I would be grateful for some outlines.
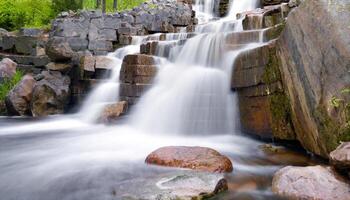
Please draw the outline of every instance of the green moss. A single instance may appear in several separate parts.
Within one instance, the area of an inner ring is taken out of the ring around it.
[[[278,90],[268,96],[269,104],[272,117],[272,124],[271,124],[274,136],[281,139],[295,139],[295,133],[294,135],[291,119],[291,108],[290,101],[286,94],[285,94],[283,90]],[[276,49],[272,47],[269,51],[268,63],[265,68],[265,72],[263,76],[263,80],[265,84],[272,84],[281,82],[281,75],[279,69],[280,63],[276,55]]]
[[[339,144],[339,138],[340,134],[339,133],[340,127],[339,122],[337,122],[330,117],[329,117],[325,108],[321,107],[318,107],[314,113],[315,118],[319,128],[319,130],[318,130],[321,141],[327,141],[324,144],[327,152],[330,152],[336,148]]]
[[[274,48],[269,50],[269,54],[268,63],[265,68],[265,73],[264,71],[263,79],[264,83],[269,84],[271,84],[277,82],[281,80],[281,76],[279,70],[279,62],[276,56],[276,51]]]
[[[295,139],[295,135],[293,131],[293,129],[291,117],[291,108],[289,98],[282,92],[277,92],[269,96],[270,112],[271,110],[272,118],[272,128],[274,136],[280,139],[284,139],[291,140]]]

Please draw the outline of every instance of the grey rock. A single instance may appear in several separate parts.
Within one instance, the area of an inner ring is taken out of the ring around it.
[[[93,40],[95,41],[90,41],[89,46],[89,50],[106,51],[112,51],[113,49],[113,43],[109,41],[103,40]]]
[[[19,32],[20,34],[20,35],[24,36],[37,37],[43,34],[45,32],[41,29],[33,28],[21,28]]]
[[[57,37],[55,37],[50,39],[46,46],[46,52],[49,57],[52,61],[67,61],[71,60],[75,53],[72,49],[67,41],[63,38]]]
[[[157,176],[158,177],[150,177],[146,179],[139,179],[126,181],[117,183],[114,189],[113,193],[119,194],[123,200],[129,199],[138,200],[182,200],[203,199],[211,197],[219,193],[228,189],[227,182],[222,175],[196,172],[182,171],[178,171],[180,172],[175,172]]]
[[[316,200],[330,200],[334,199],[341,200],[348,200],[350,196],[350,186],[348,182],[337,174],[329,167],[318,166],[304,167],[293,167],[289,166],[281,169],[274,175],[272,185],[272,191],[279,195],[291,199]]]
[[[35,84],[33,95],[31,103],[31,111],[34,117],[38,117],[59,114],[63,114],[68,103],[69,98],[70,94],[70,78],[61,74],[60,72],[56,71],[45,71],[41,73],[46,77]]]

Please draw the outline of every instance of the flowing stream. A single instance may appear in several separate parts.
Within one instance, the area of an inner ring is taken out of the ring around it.
[[[157,50],[159,69],[152,88],[146,92],[127,118],[117,125],[109,126],[94,123],[106,103],[118,101],[119,75],[123,56],[139,52],[141,43],[151,40],[159,40],[159,35],[133,37],[133,44],[108,55],[114,61],[110,78],[96,87],[91,93],[77,114],[51,117],[45,120],[35,120],[19,118],[0,118],[0,199],[7,200],[69,200],[82,199],[86,200],[115,199],[111,192],[116,182],[150,177],[168,170],[174,170],[144,164],[144,160],[148,154],[159,147],[177,145],[211,147],[230,157],[233,162],[234,172],[226,175],[229,182],[229,191],[216,198],[221,199],[280,199],[271,193],[271,179],[274,172],[286,164],[305,165],[309,164],[309,159],[300,153],[287,150],[280,154],[267,155],[260,147],[263,143],[242,135],[239,130],[239,121],[235,95],[230,89],[231,74],[234,60],[240,53],[264,45],[263,33],[254,41],[242,45],[234,50],[228,49],[225,40],[229,34],[242,31],[242,19],[236,19],[236,13],[251,10],[257,7],[257,0],[232,0],[229,16],[213,21],[213,0],[199,0],[194,6],[201,21],[194,34],[181,33],[167,34],[166,40],[159,43]]]

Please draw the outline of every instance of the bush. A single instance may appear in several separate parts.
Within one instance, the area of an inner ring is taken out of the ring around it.
[[[23,10],[19,9],[18,5],[13,1],[11,0],[1,0],[0,3],[0,26],[1,28],[5,28],[7,30],[14,30],[24,26],[26,21],[26,14]]]
[[[22,78],[23,77],[23,73],[21,71],[17,70],[15,74],[12,78],[5,78],[1,84],[0,82],[0,101],[4,101],[6,97],[8,94]]]

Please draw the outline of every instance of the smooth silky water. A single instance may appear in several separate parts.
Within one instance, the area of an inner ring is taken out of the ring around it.
[[[90,94],[78,114],[55,116],[41,120],[26,118],[0,118],[0,200],[103,200],[116,199],[123,195],[122,191],[114,192],[115,185],[125,183],[126,187],[130,181],[144,179],[179,169],[166,168],[146,165],[144,161],[148,154],[159,147],[175,145],[211,147],[230,157],[233,162],[234,171],[226,175],[229,182],[229,191],[221,194],[213,199],[280,199],[271,193],[271,183],[273,172],[286,165],[307,165],[315,163],[302,153],[289,150],[284,150],[279,153],[268,153],[260,148],[264,143],[244,136],[239,130],[239,120],[235,94],[230,91],[232,64],[240,53],[263,45],[264,39],[260,35],[259,42],[247,44],[235,51],[225,49],[225,38],[229,33],[242,30],[241,19],[235,19],[236,13],[254,9],[257,5],[256,0],[232,0],[230,14],[226,17],[213,22],[212,1],[197,1],[196,7],[201,24],[196,29],[196,33],[190,37],[185,33],[167,35],[163,45],[159,45],[157,54],[168,58],[158,59],[159,70],[152,87],[132,110],[129,116],[117,125],[109,126],[94,123],[106,103],[118,101],[119,75],[122,60],[125,55],[139,52],[140,43],[150,40],[159,40],[159,35],[135,37],[132,44],[109,55],[114,61],[110,78],[96,87]],[[164,46],[168,47],[165,55]]]

